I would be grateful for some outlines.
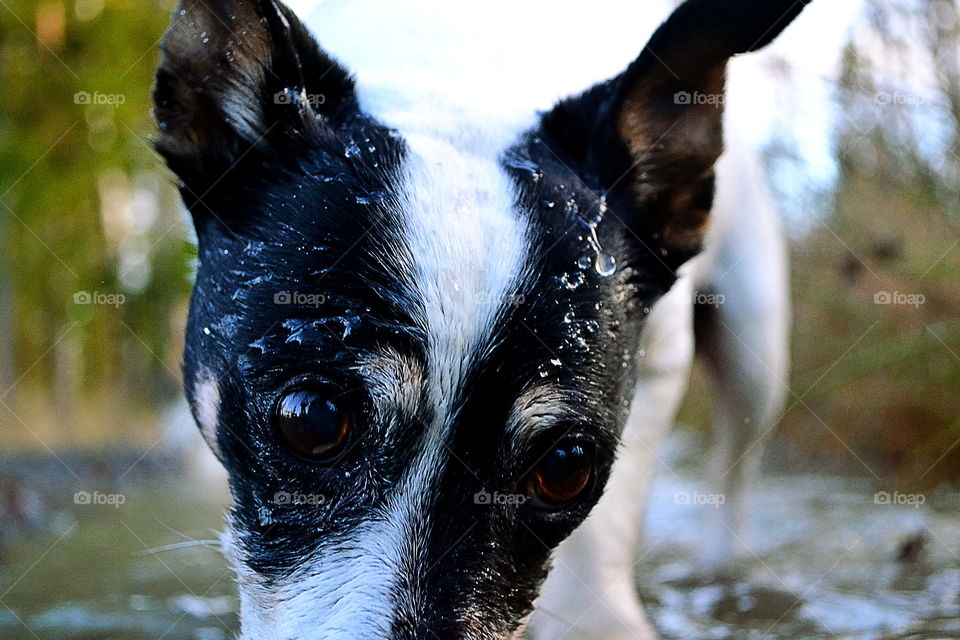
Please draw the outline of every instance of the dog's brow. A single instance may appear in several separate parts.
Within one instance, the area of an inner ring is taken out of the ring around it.
[[[391,348],[385,348],[364,359],[359,370],[366,383],[375,412],[380,419],[393,414],[404,418],[417,414],[425,382],[422,367],[416,359],[403,355]]]
[[[540,384],[528,388],[517,398],[510,412],[507,423],[507,438],[511,441],[527,441],[565,419],[572,417],[575,413],[570,404],[571,399],[569,392],[562,388],[551,384]]]

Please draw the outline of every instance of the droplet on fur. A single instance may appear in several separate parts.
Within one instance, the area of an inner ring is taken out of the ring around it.
[[[258,511],[259,524],[262,526],[269,526],[275,522],[273,515],[270,509],[264,506],[261,506]]]
[[[605,253],[600,244],[597,235],[596,223],[590,225],[590,231],[589,242],[595,253],[594,267],[597,273],[603,277],[607,277],[616,272],[616,259],[611,255]]]
[[[603,253],[598,253],[595,264],[595,268],[599,275],[606,277],[614,274],[616,270],[616,259],[611,255]]]

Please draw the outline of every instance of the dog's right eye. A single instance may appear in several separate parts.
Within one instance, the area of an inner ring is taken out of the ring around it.
[[[535,506],[542,509],[553,510],[564,507],[584,494],[590,486],[595,474],[595,465],[593,449],[585,443],[574,440],[559,442],[545,455],[539,461],[528,480],[528,492]]]
[[[297,389],[282,396],[277,405],[274,418],[277,430],[284,441],[293,452],[302,457],[315,462],[329,462],[336,458],[343,450],[350,437],[353,424],[353,416],[345,403],[341,403],[338,394],[332,394],[321,389]]]

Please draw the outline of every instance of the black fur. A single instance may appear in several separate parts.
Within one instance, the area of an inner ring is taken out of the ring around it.
[[[403,423],[389,442],[384,424],[373,419],[362,375],[364,363],[386,346],[428,369],[426,336],[415,324],[408,283],[384,259],[402,250],[403,212],[396,197],[407,150],[399,136],[359,111],[350,75],[320,50],[288,10],[270,0],[219,3],[213,8],[188,0],[166,39],[154,97],[161,129],[157,146],[181,181],[183,197],[194,216],[199,242],[199,267],[187,331],[184,372],[189,401],[198,378],[215,377],[221,398],[216,437],[235,501],[231,516],[242,560],[268,584],[289,575],[305,559],[329,544],[349,545],[351,530],[377,517],[418,452],[433,410],[423,402],[417,414],[392,417]],[[652,52],[677,62],[704,49],[720,63],[735,52],[761,46],[799,11],[802,1],[778,21],[789,2],[689,0],[654,37],[650,48],[621,76],[560,105],[505,153],[503,164],[518,188],[517,212],[533,231],[523,279],[490,339],[491,349],[474,355],[445,447],[449,452],[435,496],[421,518],[429,542],[410,557],[397,590],[392,628],[396,639],[506,637],[529,610],[548,569],[550,551],[584,519],[603,491],[627,412],[641,327],[652,304],[672,286],[677,268],[697,250],[665,241],[663,224],[669,214],[655,198],[638,198],[637,159],[615,125],[629,94],[653,75]],[[291,454],[273,431],[272,409],[285,390],[306,380],[328,381],[343,390],[359,417],[348,452],[332,468],[311,464]],[[588,443],[597,455],[598,476],[580,501],[556,511],[474,504],[476,492],[524,493],[526,477],[539,458],[566,436]],[[504,438],[508,411],[525,388],[547,381],[564,391],[570,416],[551,431],[515,449]],[[243,96],[260,120],[246,123],[256,136],[232,121],[227,96]],[[322,494],[327,501],[311,508],[275,502],[277,492]],[[712,181],[686,185],[697,208],[710,208]],[[304,306],[276,303],[286,292],[322,296],[322,304]],[[325,94],[324,104],[272,100],[278,91],[291,96]],[[599,254],[614,256],[618,269],[604,277],[593,266]],[[590,246],[594,226],[599,248]]]

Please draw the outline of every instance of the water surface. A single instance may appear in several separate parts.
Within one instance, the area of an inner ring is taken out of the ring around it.
[[[687,498],[703,490],[690,472],[660,474],[652,494],[645,552],[640,562],[640,590],[664,638],[677,640],[789,638],[795,640],[837,638],[845,640],[960,638],[960,511],[956,495],[946,491],[923,494],[923,506],[877,504],[874,488],[864,481],[808,474],[766,478],[760,489],[755,530],[746,559],[727,575],[707,571],[695,560],[704,512],[712,507]],[[207,497],[193,485],[169,483],[154,486],[145,480],[123,490],[123,504],[76,505],[72,499],[48,509],[41,529],[7,536],[0,561],[0,636],[12,640],[218,640],[230,637],[238,622],[232,575],[215,548],[194,545],[156,552],[159,547],[215,538],[223,520],[223,497]]]

